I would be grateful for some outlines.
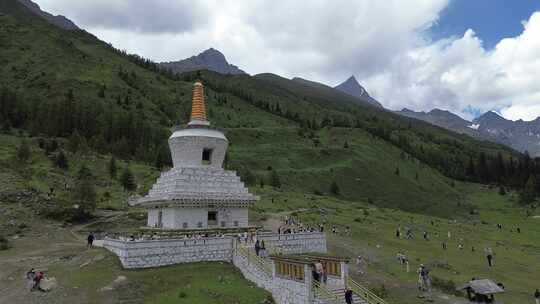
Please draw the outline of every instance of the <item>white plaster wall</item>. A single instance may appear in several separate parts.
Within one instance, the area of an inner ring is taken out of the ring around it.
[[[199,208],[162,208],[164,209],[148,209],[148,218],[147,223],[149,227],[153,227],[158,220],[158,214],[160,210],[162,210],[162,220],[164,229],[183,229],[183,223],[188,223],[188,229],[198,229],[198,223],[202,222],[202,228],[208,228],[208,211],[214,211],[218,212],[217,219],[217,228],[221,227],[221,221],[226,221],[226,227],[235,227],[233,222],[238,221],[238,227],[248,227],[248,208],[221,208],[217,209]]]
[[[169,229],[174,229],[175,227],[175,209],[171,208],[162,208],[164,209],[159,209],[157,210],[162,210],[162,224],[163,224],[162,228]]]
[[[214,132],[220,132],[215,130],[200,130],[203,131],[208,131],[206,135],[198,136],[173,136],[169,139],[169,144],[174,167],[179,167],[202,166],[202,153],[203,149],[213,149],[211,157],[211,164],[206,166],[221,168],[223,163],[228,145],[228,141],[224,137],[222,133],[220,133],[223,138],[221,138]]]
[[[198,223],[202,221],[202,228],[207,228],[207,221],[208,215],[206,209],[198,208],[176,208],[172,209],[174,213],[174,223],[172,228],[177,229],[183,229],[183,223],[186,222],[188,223],[188,229],[198,229]]]
[[[220,216],[220,214],[222,219],[227,222],[226,223],[227,227],[234,227],[234,221],[238,221],[238,227],[248,227],[248,209],[246,208],[229,208],[217,215]],[[227,217],[221,215],[223,214],[221,213],[228,213]]]
[[[147,226],[150,227],[155,227],[155,225],[158,221],[158,213],[160,209],[148,209],[148,213]]]

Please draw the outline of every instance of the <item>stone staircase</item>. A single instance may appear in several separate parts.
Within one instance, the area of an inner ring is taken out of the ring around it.
[[[330,292],[337,296],[338,299],[342,299],[342,301],[338,303],[346,303],[345,300],[345,293],[346,289],[344,288],[338,288],[336,289],[330,289]],[[353,303],[356,304],[370,304],[364,300],[358,295],[353,292]]]
[[[276,286],[272,276],[272,263],[268,260],[255,255],[252,248],[248,246],[237,245],[233,256],[233,263],[244,275],[248,279],[256,283],[259,287],[270,291],[276,298],[274,293],[279,292],[275,289],[289,288],[289,286]],[[318,304],[345,304],[345,286],[330,286],[313,281],[312,292],[313,290],[313,298],[310,302],[307,295],[301,303]],[[353,292],[353,304],[387,304],[385,301],[360,284],[348,277],[347,285]],[[283,301],[278,300],[278,304],[296,304],[298,301]]]

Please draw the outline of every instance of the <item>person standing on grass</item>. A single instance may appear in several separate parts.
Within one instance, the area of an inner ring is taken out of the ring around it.
[[[95,239],[95,237],[91,231],[87,238],[87,248],[92,248],[93,246],[93,242]]]
[[[33,291],[32,290],[34,286],[34,281],[36,274],[34,268],[31,268],[26,274],[26,278],[27,282],[26,287],[29,291]]]
[[[491,267],[493,266],[493,252],[491,248],[490,247],[486,247],[484,251],[485,251],[486,257],[488,262],[488,266]]]
[[[398,238],[399,240],[401,233],[401,228],[399,225],[398,228],[396,230],[396,238]]]
[[[537,288],[534,294],[535,303],[538,304],[540,304],[540,290],[538,289]]]
[[[357,273],[363,275],[365,273],[363,263],[364,265],[364,258],[360,255],[356,258],[357,272]]]

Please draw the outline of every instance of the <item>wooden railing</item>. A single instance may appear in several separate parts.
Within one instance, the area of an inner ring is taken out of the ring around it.
[[[320,284],[320,282],[314,281],[313,282],[313,292],[315,297],[322,300],[327,303],[332,304],[341,304],[343,303],[343,299],[341,299],[335,294],[327,288],[324,284]]]
[[[365,287],[361,285],[349,277],[347,280],[347,284],[350,289],[361,298],[369,304],[389,304],[381,298]]]
[[[242,256],[247,260],[248,264],[252,264],[257,268],[270,277],[272,277],[272,268],[270,264],[262,258],[258,256],[253,252],[252,253],[251,248],[240,245],[236,246],[237,251],[237,255],[238,254]]]

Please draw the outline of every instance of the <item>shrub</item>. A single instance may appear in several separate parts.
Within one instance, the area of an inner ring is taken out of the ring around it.
[[[432,276],[432,286],[448,294],[459,294],[456,290],[456,286],[454,281],[450,279],[448,280],[434,276]]]
[[[330,192],[335,195],[339,195],[340,194],[340,190],[338,185],[334,180],[330,186]]]
[[[3,236],[0,235],[0,250],[6,250],[10,248],[11,248],[11,246],[8,240],[8,239]]]
[[[178,295],[178,298],[187,298],[187,294],[186,293],[182,291],[182,293],[181,291]]]
[[[378,288],[374,288],[373,291],[376,295],[383,299],[387,297],[388,295],[388,291],[385,286],[384,284],[380,284],[382,285]]]

